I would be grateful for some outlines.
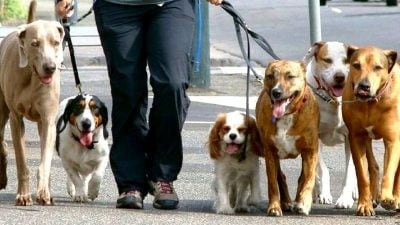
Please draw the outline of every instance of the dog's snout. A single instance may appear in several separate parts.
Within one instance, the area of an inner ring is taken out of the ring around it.
[[[43,71],[47,74],[53,74],[55,72],[56,68],[56,64],[53,62],[49,63],[45,63],[43,66]]]
[[[345,80],[345,74],[341,72],[339,72],[334,75],[334,79],[336,83],[343,83]]]
[[[231,140],[235,140],[237,138],[237,134],[231,133],[229,136],[229,137]]]
[[[85,119],[81,121],[81,125],[83,130],[85,131],[90,130],[91,125],[91,121],[89,119]]]
[[[278,99],[282,97],[283,93],[283,91],[279,88],[273,88],[271,92],[272,97],[276,99]]]
[[[370,91],[370,88],[371,86],[369,81],[365,79],[366,80],[363,80],[359,83],[358,88],[361,90],[368,92]]]

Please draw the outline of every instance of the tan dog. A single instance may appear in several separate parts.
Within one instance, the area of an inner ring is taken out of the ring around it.
[[[58,68],[62,60],[62,48],[61,43],[64,36],[63,27],[58,22],[50,21],[28,21],[29,24],[20,26],[17,31],[10,34],[2,40],[0,47],[0,140],[1,144],[0,149],[0,190],[7,186],[6,163],[6,157],[7,151],[4,142],[4,131],[6,123],[9,119],[15,152],[18,176],[18,187],[16,199],[16,205],[31,205],[32,201],[29,186],[29,171],[26,161],[24,141],[24,131],[23,116],[27,119],[38,123],[38,128],[40,136],[41,158],[38,172],[37,197],[38,204],[47,205],[52,203],[49,186],[50,170],[55,141],[56,131],[55,122],[58,110],[60,89],[60,76]],[[32,18],[32,3],[29,18]]]
[[[256,117],[260,134],[264,148],[265,155],[266,169],[268,177],[268,189],[269,203],[267,211],[268,215],[273,216],[282,216],[282,210],[288,210],[291,206],[291,201],[288,192],[285,177],[280,168],[280,159],[294,158],[301,154],[302,160],[302,168],[301,175],[299,179],[294,209],[297,213],[308,215],[310,211],[312,203],[312,193],[315,183],[315,179],[318,156],[318,137],[319,115],[318,105],[314,96],[310,88],[306,85],[305,70],[305,66],[299,62],[282,60],[271,62],[266,69],[264,81],[264,87],[258,99],[256,107]],[[279,195],[281,198],[279,202]]]
[[[349,130],[349,137],[351,150],[356,171],[359,194],[359,198],[357,210],[357,215],[364,216],[371,216],[375,214],[373,207],[373,201],[379,198],[382,207],[388,210],[400,209],[400,170],[399,166],[400,152],[400,71],[399,64],[396,64],[397,52],[389,50],[383,50],[373,47],[357,48],[351,46],[348,50],[348,57],[350,60],[350,68],[348,80],[345,86],[343,97],[343,118]],[[372,139],[383,139],[385,147],[384,166],[383,176],[381,186],[381,192],[378,196],[379,171],[372,150]]]

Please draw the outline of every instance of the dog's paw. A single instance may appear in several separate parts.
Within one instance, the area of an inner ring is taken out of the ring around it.
[[[97,190],[98,191],[94,192],[89,191],[88,196],[89,199],[93,201],[98,197],[98,195],[99,191]]]
[[[293,211],[293,206],[292,202],[281,202],[281,207],[284,212],[289,212]]]
[[[319,194],[318,198],[318,202],[321,204],[332,204],[332,195],[329,193],[323,193]]]
[[[268,207],[267,211],[267,215],[270,216],[281,216],[283,215],[281,207],[280,208],[279,204],[270,204]]]
[[[380,203],[380,204],[384,209],[389,210],[396,210],[396,208],[397,204],[396,204],[394,199],[383,199]]]
[[[374,216],[375,214],[375,212],[372,205],[372,201],[371,203],[367,204],[369,203],[359,203],[357,207],[357,210],[356,215],[359,216]]]
[[[83,203],[88,202],[88,197],[85,195],[77,195],[73,196],[73,201],[79,203]]]
[[[54,205],[53,199],[50,194],[49,191],[43,190],[38,190],[37,192],[36,199],[37,203],[44,206],[49,205]]]
[[[29,206],[33,204],[32,197],[31,199],[31,194],[17,194],[16,198],[16,202],[15,205],[18,206]]]
[[[222,214],[231,215],[235,213],[234,209],[232,208],[228,205],[223,205],[216,207],[216,213],[218,214]]]
[[[309,213],[311,209],[311,204],[306,204],[299,202],[297,202],[294,204],[293,211],[299,214],[305,215],[309,215]]]
[[[347,209],[352,207],[354,203],[353,194],[348,192],[342,192],[342,193],[338,199],[335,204],[335,208],[340,209]]]

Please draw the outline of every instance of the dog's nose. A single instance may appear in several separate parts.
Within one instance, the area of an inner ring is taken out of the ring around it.
[[[362,80],[358,85],[358,89],[368,92],[370,91],[370,82],[367,80]]]
[[[85,131],[90,130],[91,125],[91,121],[89,119],[85,119],[81,121],[81,125],[83,130]]]
[[[277,99],[281,98],[283,93],[281,89],[279,88],[274,88],[273,90],[272,88],[271,95],[276,99]]]
[[[334,77],[334,81],[337,83],[343,83],[345,80],[345,74],[341,72],[339,72],[335,74]]]
[[[231,140],[235,140],[237,136],[238,135],[233,133],[229,135],[229,137]]]
[[[43,66],[43,69],[46,74],[53,74],[55,72],[56,68],[56,64],[53,62],[49,63],[45,63]]]

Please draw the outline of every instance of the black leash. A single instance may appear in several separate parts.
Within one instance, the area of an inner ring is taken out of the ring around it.
[[[272,48],[266,40],[260,35],[250,29],[247,25],[245,21],[241,16],[228,1],[225,0],[221,3],[221,7],[229,14],[233,17],[234,24],[235,26],[236,34],[242,55],[247,65],[246,90],[246,124],[247,124],[250,116],[249,109],[249,92],[250,74],[250,70],[259,82],[263,83],[263,79],[254,69],[251,64],[250,43],[250,35],[254,41],[274,59],[280,59],[275,53]],[[246,134],[242,152],[238,160],[240,162],[246,159],[246,149],[247,145],[248,135]],[[242,36],[241,29],[243,29],[246,35],[247,45],[247,55],[244,46]]]
[[[65,37],[64,37],[67,42],[70,55],[71,63],[72,64],[75,81],[76,87],[81,95],[82,95],[81,84],[78,72],[75,55],[72,40],[70,34],[70,25],[67,21],[63,20],[63,25],[65,33]]]
[[[262,78],[254,69],[251,64],[249,40],[250,35],[256,43],[274,59],[280,59],[275,53],[270,45],[265,38],[250,29],[243,18],[235,9],[229,1],[224,0],[221,4],[221,7],[229,14],[233,17],[234,24],[235,26],[236,34],[241,51],[243,57],[247,65],[253,73],[258,81],[262,82]],[[248,52],[247,56],[244,48],[241,30],[242,28],[246,34],[247,42],[248,43],[247,48],[247,52]]]

